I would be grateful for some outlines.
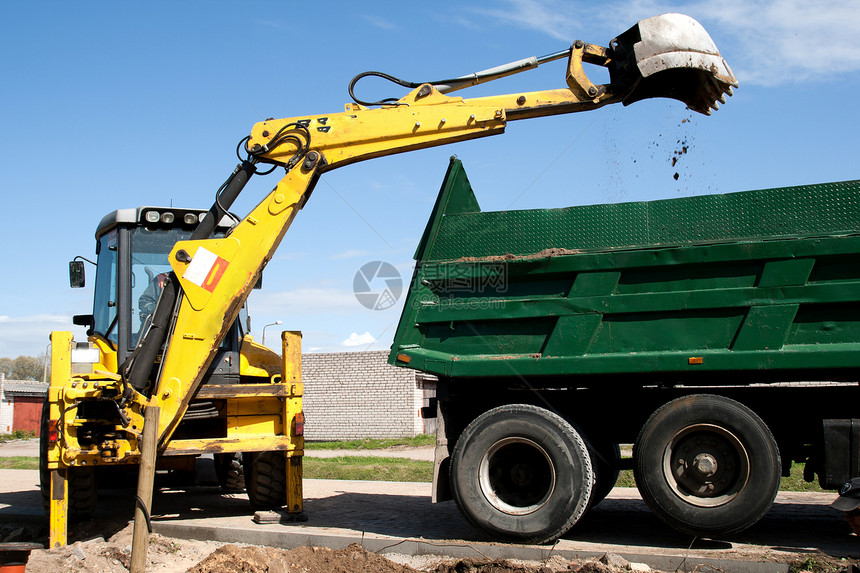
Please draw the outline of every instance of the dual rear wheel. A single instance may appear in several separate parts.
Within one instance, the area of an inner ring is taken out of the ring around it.
[[[588,443],[573,424],[551,411],[531,405],[516,404],[494,408],[475,418],[459,436],[451,456],[450,479],[452,494],[463,515],[475,526],[498,538],[525,543],[547,543],[562,535],[608,494],[617,481],[620,454],[617,445],[595,441]],[[642,428],[634,446],[634,473],[641,496],[656,515],[680,532],[705,537],[718,537],[736,534],[757,522],[769,509],[779,488],[781,463],[778,447],[766,424],[745,405],[717,395],[694,395],[673,400],[655,411]]]
[[[769,509],[779,489],[781,470],[779,449],[767,425],[749,408],[731,399],[714,395],[692,395],[673,400],[657,410],[644,425],[634,445],[634,475],[641,495],[653,512],[669,525],[684,533],[705,537],[719,537],[735,534],[756,523]]]

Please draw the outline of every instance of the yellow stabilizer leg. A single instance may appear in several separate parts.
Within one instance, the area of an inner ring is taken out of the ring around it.
[[[66,478],[66,470],[51,470],[50,489],[49,522],[50,533],[49,534],[51,548],[55,548],[67,545],[68,504],[68,482]]]

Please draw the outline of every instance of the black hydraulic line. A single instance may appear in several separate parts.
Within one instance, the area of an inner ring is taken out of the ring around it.
[[[543,56],[527,58],[470,74],[454,78],[420,82],[411,82],[379,71],[367,71],[354,76],[348,86],[348,93],[353,100],[360,105],[368,107],[390,104],[398,106],[398,98],[387,98],[373,102],[369,102],[358,99],[353,92],[357,82],[366,77],[378,77],[412,90],[424,84],[432,84],[440,93],[447,93],[483,83],[536,68],[541,64],[567,57],[571,52],[570,48]]]
[[[132,387],[141,392],[146,389],[157,357],[171,324],[177,300],[182,291],[176,274],[171,272],[157,303],[151,325],[145,336],[130,358],[131,362],[127,375],[123,369],[124,376]],[[250,178],[255,172],[255,159],[242,161],[218,191],[215,201],[210,209],[191,236],[191,240],[199,240],[211,237],[218,223],[230,208]]]
[[[131,387],[142,393],[146,389],[155,361],[170,325],[176,299],[180,289],[178,280],[173,272],[170,272],[164,286],[155,309],[150,327],[141,343],[132,354],[132,361],[126,377]]]
[[[135,499],[135,503],[136,507],[142,511],[145,521],[147,527],[148,533],[152,533],[151,519],[149,511],[144,502],[142,498],[138,495]]]
[[[255,171],[255,160],[245,160],[234,169],[235,170],[216,195],[216,199],[209,211],[191,235],[190,240],[197,240],[210,238],[221,219],[226,215],[231,206]]]

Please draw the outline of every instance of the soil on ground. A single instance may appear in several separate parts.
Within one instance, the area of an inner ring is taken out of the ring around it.
[[[217,542],[166,538],[157,534],[150,534],[146,570],[167,573],[187,572],[192,573],[444,573],[556,573],[574,571],[580,573],[618,573],[631,570],[630,565],[620,557],[609,554],[598,560],[570,561],[555,555],[543,563],[485,559],[455,559],[433,556],[391,555],[387,558],[368,551],[356,543],[339,550],[317,547],[301,547],[289,550],[260,546],[225,544]],[[133,524],[128,524],[107,539],[97,537],[55,549],[36,550],[31,553],[27,567],[28,573],[56,573],[60,571],[87,573],[125,573],[130,567]],[[115,529],[115,524],[107,524],[109,529]]]
[[[157,534],[150,534],[146,570],[161,573],[232,573],[473,573],[617,573],[633,571],[653,571],[646,564],[630,563],[620,556],[608,552],[599,559],[570,561],[556,555],[544,562],[483,559],[457,559],[426,555],[416,556],[392,554],[381,555],[367,551],[356,543],[339,550],[317,547],[301,547],[289,550],[263,546],[228,544],[218,542],[168,538]],[[74,533],[72,538],[80,540],[61,548],[32,551],[26,570],[30,573],[85,572],[125,573],[131,564],[132,524],[125,522],[92,522],[84,522]],[[845,562],[817,552],[792,565],[792,571],[836,572],[843,569]],[[33,524],[28,524],[8,534],[9,523],[0,528],[0,541],[27,540],[46,542],[43,531],[29,531]],[[90,536],[111,534],[108,538]]]

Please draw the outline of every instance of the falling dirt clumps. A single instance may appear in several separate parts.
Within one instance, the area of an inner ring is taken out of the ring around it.
[[[670,159],[671,166],[674,168],[682,157],[687,154],[690,149],[691,145],[688,140],[688,137],[685,136],[676,140],[676,147]],[[677,170],[673,175],[674,180],[678,181],[680,177],[680,174]],[[688,123],[692,120],[686,118],[681,121],[681,125]]]

